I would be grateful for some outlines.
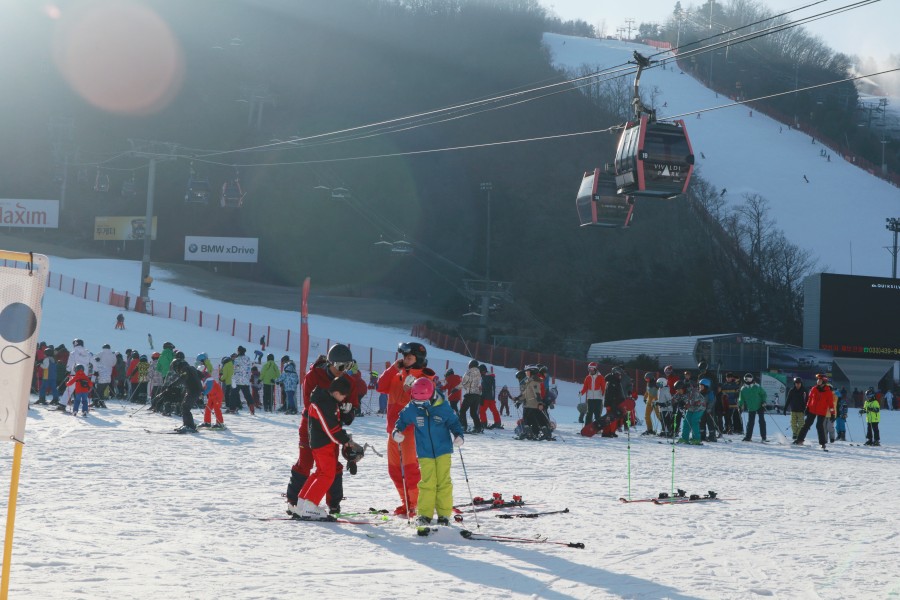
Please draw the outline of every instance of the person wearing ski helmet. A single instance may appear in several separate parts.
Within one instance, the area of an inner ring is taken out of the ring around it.
[[[615,366],[606,377],[606,385],[604,397],[604,405],[606,409],[606,415],[611,423],[615,421],[617,430],[625,424],[625,414],[622,408],[622,404],[625,400],[625,394],[622,385],[622,376],[624,372],[621,367]]]
[[[473,359],[469,363],[469,367],[462,379],[461,384],[463,395],[462,403],[459,416],[463,429],[473,434],[482,433],[483,429],[480,422],[477,412],[481,403],[482,395],[482,378],[478,361]],[[467,419],[467,414],[472,418],[472,426],[469,430]]]
[[[299,383],[299,377],[296,371],[296,366],[293,361],[289,361],[284,365],[283,372],[276,378],[275,383],[283,386],[285,393],[285,413],[293,415],[298,413],[296,403],[296,394]]]
[[[252,397],[250,386],[250,381],[252,362],[250,358],[246,354],[246,348],[241,345],[237,347],[237,354],[232,361],[234,370],[232,384],[234,390],[234,400],[235,406],[239,409],[241,405],[241,397],[243,396],[251,415],[255,415],[255,410],[258,406]]]
[[[163,345],[163,349],[157,362],[156,368],[159,372],[164,380],[168,374],[173,360],[175,359],[174,355],[175,345],[171,342],[165,342]]]
[[[489,372],[485,364],[480,364],[479,368],[482,378],[482,400],[478,412],[480,425],[486,429],[502,429],[500,414],[497,409],[495,396],[496,394],[496,382],[494,374]],[[487,414],[490,410],[493,421],[489,426],[487,422]]]
[[[310,473],[298,494],[296,505],[292,508],[292,512],[302,518],[323,519],[328,518],[328,512],[318,504],[331,493],[338,472],[340,450],[342,445],[350,445],[357,454],[362,453],[362,449],[343,428],[343,421],[340,415],[351,414],[352,405],[348,400],[353,388],[353,383],[343,369],[328,385],[315,386],[306,407],[308,426],[308,442],[316,470]],[[334,505],[329,503],[329,510],[333,510]]]
[[[395,509],[395,514],[411,516],[415,513],[418,500],[418,483],[422,479],[415,453],[415,439],[409,426],[403,431],[404,441],[398,443],[390,436],[394,430],[400,413],[410,401],[410,391],[415,380],[421,377],[433,378],[435,374],[432,370],[427,368],[427,351],[424,345],[416,341],[398,344],[398,352],[401,357],[387,368],[379,377],[377,391],[388,394],[387,431],[389,435],[388,446],[388,473],[395,486],[402,504]]]
[[[641,435],[656,435],[656,431],[653,428],[653,416],[655,415],[657,420],[660,420],[660,412],[657,406],[658,398],[658,389],[656,385],[656,373],[647,371],[644,375],[645,387],[645,392],[643,397],[645,402],[645,423],[646,427],[645,432]]]
[[[174,430],[178,433],[192,433],[196,432],[196,427],[191,410],[198,402],[203,392],[203,387],[199,373],[196,369],[188,364],[186,360],[182,359],[176,359],[170,365],[171,369],[176,375],[182,386],[183,392],[181,407],[181,413],[183,421],[182,426]],[[146,356],[142,356],[143,361],[146,362]]]
[[[88,400],[93,384],[83,365],[79,363],[73,365],[73,372],[66,382],[66,387],[73,387],[74,403],[72,409],[72,414],[77,415],[80,406],[84,417],[88,415]],[[60,403],[60,409],[65,411],[65,406]]]
[[[93,362],[93,354],[85,348],[83,340],[78,338],[73,341],[73,347],[69,355],[66,366],[67,373],[73,373],[76,364],[82,365],[87,375],[90,376]]]
[[[743,424],[738,404],[741,385],[736,374],[728,371],[725,376],[725,380],[720,387],[720,402],[724,412],[724,430],[726,434],[743,434],[744,431]]]
[[[832,388],[828,383],[828,377],[819,372],[816,376],[816,385],[809,390],[806,407],[807,413],[803,426],[800,430],[796,439],[793,443],[797,445],[803,445],[807,434],[814,421],[818,437],[819,444],[823,450],[827,451],[826,445],[827,441],[825,427],[825,422],[829,414],[837,408],[837,402]]]
[[[197,355],[196,360],[198,370],[204,371],[211,376],[214,372],[214,369],[212,363],[207,354],[205,352]]]
[[[515,400],[517,406],[524,404],[521,432],[516,439],[532,439],[536,440],[551,439],[552,433],[543,410],[543,403],[541,397],[541,389],[537,367],[529,365],[520,372],[526,376],[520,380],[520,394]]]
[[[689,443],[693,445],[701,445],[699,421],[706,407],[706,398],[697,390],[684,381],[680,381],[675,384],[676,393],[673,397],[676,406],[683,410],[682,431],[678,443]]]
[[[660,411],[660,417],[661,429],[660,436],[671,437],[675,426],[674,409],[671,393],[668,386],[668,380],[664,377],[659,377],[655,383],[657,390],[657,396],[656,405]]]
[[[697,391],[705,402],[705,406],[700,418],[700,441],[717,442],[718,440],[715,421],[713,417],[716,402],[712,387],[712,381],[707,377],[703,377],[698,380],[698,387]]]
[[[581,422],[588,423],[594,422],[599,426],[599,422],[603,409],[603,399],[606,388],[606,379],[599,371],[599,366],[597,362],[590,362],[588,365],[588,372],[584,379],[582,388],[579,392],[579,396],[584,396],[586,405],[586,411]]]
[[[804,413],[806,409],[807,399],[807,392],[800,377],[794,377],[791,388],[787,392],[784,406],[782,408],[783,415],[790,411],[790,423],[792,434],[792,439],[796,440],[803,425],[805,420]]]
[[[461,388],[462,377],[459,375],[451,368],[445,372],[444,388],[447,392],[448,399],[451,407],[455,414],[459,415],[459,404],[462,399],[462,386]]]
[[[865,445],[874,446],[880,446],[880,432],[879,430],[881,406],[874,389],[870,387],[865,392],[865,401],[863,407],[859,412],[860,415],[865,415],[867,427],[866,437],[867,439]]]
[[[415,446],[421,478],[418,484],[417,526],[429,526],[436,511],[439,525],[448,525],[453,509],[452,481],[450,475],[451,458],[454,446],[461,447],[464,441],[464,433],[458,418],[445,400],[437,394],[431,378],[421,377],[416,379],[410,389],[410,402],[399,414],[391,436],[394,441],[399,444],[404,442],[407,434],[402,433],[412,426],[414,430]]]
[[[764,389],[757,383],[755,383],[754,376],[748,372],[743,377],[744,384],[740,389],[738,402],[739,410],[746,410],[748,414],[746,432],[743,441],[748,442],[752,440],[756,417],[759,416],[759,427],[761,440],[765,443],[766,439],[765,407],[767,399],[767,395]]]
[[[297,505],[298,495],[308,480],[315,462],[313,448],[310,444],[309,411],[313,393],[318,387],[327,391],[336,379],[347,379],[347,391],[340,405],[340,411],[337,417],[342,426],[349,426],[353,422],[359,403],[359,396],[367,393],[364,383],[361,390],[357,386],[357,381],[349,375],[349,369],[355,362],[348,346],[338,343],[332,345],[327,354],[318,358],[304,375],[301,383],[303,408],[297,407],[301,415],[298,437],[298,458],[291,470],[291,475],[286,494],[289,505]],[[339,450],[336,445],[332,450],[334,463],[334,477],[325,497],[330,512],[340,512],[340,503],[343,497],[343,465],[339,459]]]

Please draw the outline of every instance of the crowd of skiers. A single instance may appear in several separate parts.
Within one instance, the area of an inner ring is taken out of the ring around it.
[[[700,361],[696,378],[690,369],[678,377],[671,365],[664,368],[664,376],[657,378],[655,373],[647,372],[644,377],[646,382],[644,423],[646,428],[642,435],[655,435],[654,422],[659,424],[658,435],[675,439],[679,443],[700,444],[704,442],[716,442],[723,434],[743,434],[743,441],[751,441],[758,419],[760,438],[764,443],[767,439],[766,419],[767,395],[752,373],[744,374],[740,382],[734,373],[726,373],[724,382],[719,383],[704,361]],[[816,386],[807,392],[800,378],[793,378],[793,388],[787,394],[784,407],[777,408],[786,414],[790,408],[792,437],[795,444],[802,445],[814,422],[819,443],[824,450],[828,441],[843,440],[846,433],[847,403],[842,401],[825,374],[816,374]],[[636,389],[626,394],[621,383],[625,372],[617,366],[605,377],[599,372],[597,363],[591,362],[579,396],[585,399],[579,406],[579,422],[586,423],[581,435],[592,436],[598,433],[605,437],[617,437],[617,432],[638,422],[635,409]],[[867,445],[880,445],[880,435],[878,429],[880,404],[871,388],[865,392],[865,402],[860,414],[865,415],[867,424]],[[742,414],[747,413],[746,427]]]

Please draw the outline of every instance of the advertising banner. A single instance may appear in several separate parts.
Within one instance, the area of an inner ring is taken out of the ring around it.
[[[105,216],[103,217],[95,217],[94,240],[143,240],[146,232],[146,217],[140,217],[119,216],[111,217]],[[151,240],[157,239],[157,217],[153,217],[152,225]]]
[[[59,200],[53,200],[0,199],[0,225],[12,227],[41,228],[58,228],[59,208]]]
[[[900,360],[900,327],[896,326],[897,310],[900,305],[900,282],[892,279],[822,273],[821,278],[821,287],[819,321],[819,347],[824,350],[832,351],[835,357],[849,357]]]
[[[834,360],[832,351],[782,346],[770,346],[769,351],[768,366],[769,370],[777,370],[791,377],[798,376],[809,382],[815,379],[816,373],[822,373],[831,376]]]
[[[766,391],[767,399],[767,408],[771,410],[776,410],[784,405],[786,394],[786,389],[785,376],[777,374],[762,372],[760,378],[760,385]]]
[[[185,236],[184,261],[191,261],[235,262],[256,263],[258,254],[258,238],[213,237],[197,236]]]

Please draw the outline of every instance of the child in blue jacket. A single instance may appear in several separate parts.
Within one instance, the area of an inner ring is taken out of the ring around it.
[[[433,381],[425,376],[414,381],[410,391],[411,401],[399,414],[392,437],[399,444],[406,438],[402,432],[411,424],[415,426],[416,451],[422,478],[418,484],[417,525],[426,526],[430,524],[436,508],[438,525],[448,525],[453,503],[453,493],[450,475],[450,458],[454,446],[461,447],[464,441],[463,431],[458,418],[448,403],[436,394]]]

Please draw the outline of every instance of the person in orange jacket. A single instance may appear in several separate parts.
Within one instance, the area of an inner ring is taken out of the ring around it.
[[[419,377],[434,377],[434,372],[427,368],[426,347],[418,342],[399,343],[398,350],[402,357],[385,370],[378,379],[377,392],[388,394],[387,430],[388,436],[388,471],[403,504],[397,507],[394,514],[413,516],[417,505],[418,495],[418,484],[421,478],[417,457],[412,424],[403,432],[403,441],[398,444],[390,435],[394,429],[400,412],[410,401],[410,390],[413,383]]]
[[[66,382],[66,387],[74,386],[74,402],[71,414],[76,415],[80,404],[82,407],[82,413],[85,417],[88,413],[88,399],[93,385],[90,377],[86,374],[84,365],[78,364],[74,365],[74,372]]]

